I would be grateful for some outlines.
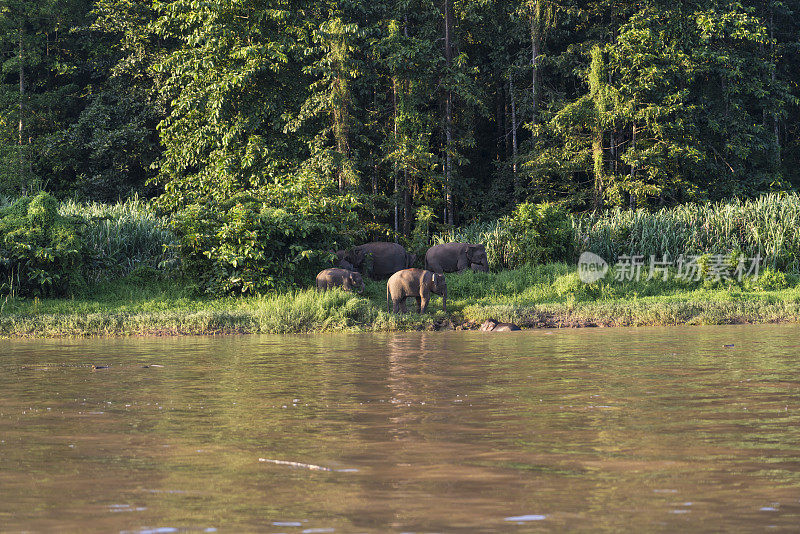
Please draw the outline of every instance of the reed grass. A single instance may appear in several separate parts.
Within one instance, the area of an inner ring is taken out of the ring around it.
[[[84,266],[84,276],[92,282],[122,277],[131,273],[140,268],[162,271],[170,271],[179,264],[177,253],[177,239],[174,233],[168,228],[166,219],[156,215],[147,202],[136,197],[114,204],[66,202],[60,204],[60,213],[65,216],[79,217],[87,222],[83,234],[84,244],[89,253],[89,260]]]
[[[784,272],[800,273],[800,195],[772,193],[752,200],[736,200],[707,204],[689,204],[660,210],[654,213],[641,210],[632,211],[616,210],[599,215],[590,215],[574,219],[575,241],[581,251],[591,251],[610,261],[615,261],[621,255],[668,256],[674,259],[681,255],[724,254],[742,254],[748,257],[762,256],[764,265]]]
[[[642,209],[634,210],[617,209],[602,213],[571,216],[573,247],[556,258],[561,261],[572,263],[582,251],[590,251],[610,262],[615,262],[622,255],[637,255],[676,259],[680,256],[712,254],[736,254],[751,258],[760,256],[764,267],[791,273],[800,273],[800,195],[793,193],[772,193],[750,200],[734,200],[705,204],[688,204],[651,212]],[[490,222],[480,222],[449,230],[432,236],[431,244],[451,242],[469,242],[486,244],[491,269],[497,270],[507,265],[509,254],[517,251],[516,243],[520,236],[507,230],[508,218]]]

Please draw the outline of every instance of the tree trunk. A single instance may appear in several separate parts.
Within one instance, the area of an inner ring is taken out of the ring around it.
[[[411,178],[407,168],[404,171],[405,180],[404,193],[403,191],[404,201],[403,235],[410,236],[411,232],[412,215],[412,187]]]
[[[603,204],[603,190],[604,186],[603,173],[603,160],[602,141],[603,139],[602,130],[596,127],[593,136],[592,150],[594,166],[594,179],[593,208],[596,212],[602,210]]]
[[[338,187],[340,192],[345,191],[350,186],[349,151],[349,118],[348,101],[349,97],[346,83],[340,76],[335,85],[337,96],[334,106],[334,133],[337,151],[341,157],[341,161],[338,171]]]
[[[378,177],[379,167],[376,154],[371,149],[370,155],[373,165],[373,170],[371,183],[372,187],[372,191],[373,195],[378,195]]]
[[[616,137],[615,132],[613,124],[610,131],[610,151],[612,160],[612,164],[610,166],[613,170],[612,180],[618,180],[618,173],[619,155],[616,143]],[[609,70],[608,77],[608,83],[610,87],[612,84],[612,75]]]
[[[395,163],[394,168],[394,222],[395,242],[397,239],[397,235],[399,231],[399,222],[398,189],[398,170],[397,163]],[[393,128],[395,151],[398,149],[398,115],[397,92],[397,79],[393,77],[393,98],[394,120]]]
[[[636,142],[636,125],[634,121],[632,128],[631,150],[635,156]],[[632,191],[629,191],[630,199],[629,205],[630,209],[635,209],[637,204],[636,192]],[[635,178],[636,166],[635,160],[631,165],[630,174],[630,182],[632,188],[633,182]]]
[[[497,84],[496,101],[496,159],[501,160],[505,159],[505,155],[503,152],[503,147],[505,132],[505,108],[504,85],[499,79]]]
[[[595,116],[592,128],[592,152],[594,176],[593,207],[596,212],[602,210],[605,185],[605,164],[603,150],[604,132],[603,121],[606,111],[602,92],[603,90],[601,76],[604,62],[602,52],[599,46],[595,46],[592,50],[591,57],[591,64],[588,81],[595,108]]]
[[[510,138],[509,134],[510,130],[508,119],[510,113],[507,95],[507,88],[505,85],[502,92],[503,100],[503,127],[502,140],[504,147],[504,159],[508,159],[511,153]]]
[[[512,148],[512,169],[516,180],[517,170],[518,149],[517,140],[516,106],[513,83],[513,77],[509,75],[509,92],[511,108],[511,126]]]
[[[532,53],[531,57],[532,77],[532,87],[531,92],[532,102],[531,122],[534,127],[537,123],[538,101],[538,67],[537,62],[540,52],[541,33],[538,19],[541,13],[536,13],[536,16],[531,16],[531,37]],[[537,11],[541,9],[537,1]]]
[[[25,91],[24,76],[24,68],[23,64],[24,56],[24,39],[23,41],[24,31],[22,25],[20,25],[19,32],[19,107],[18,134],[18,178],[23,194],[27,194],[27,187],[23,178],[25,164],[24,159],[23,141],[24,135],[24,95]]]
[[[774,63],[771,75],[771,80],[774,86],[776,81],[777,61],[775,49],[774,28],[774,5],[772,2],[770,5],[770,25],[769,23],[770,38],[771,58]],[[780,161],[780,153],[781,147],[779,133],[779,122],[777,110],[773,111],[773,126],[775,142],[777,150],[777,160]]]
[[[378,154],[376,154],[376,150],[371,148],[370,151],[370,156],[373,166],[372,181],[371,179],[372,191],[373,195],[378,195],[378,181],[379,171]],[[378,107],[377,98],[377,87],[373,89],[373,109],[377,111]]]
[[[452,146],[452,90],[449,86],[451,82],[450,77],[452,65],[451,28],[451,19],[450,0],[443,0],[444,22],[444,53],[446,62],[447,76],[445,103],[445,203],[445,219],[446,223],[452,225],[454,221],[453,212],[453,208],[454,202],[452,190],[452,158],[451,154]]]

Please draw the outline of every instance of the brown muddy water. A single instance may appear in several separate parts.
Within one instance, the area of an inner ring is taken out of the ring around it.
[[[800,330],[796,325],[535,331],[496,334],[473,332],[0,342],[0,532],[278,532],[294,533],[419,532],[642,532],[799,531],[800,525]]]

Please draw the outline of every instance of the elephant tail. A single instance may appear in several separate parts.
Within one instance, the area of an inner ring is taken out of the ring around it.
[[[392,311],[392,306],[390,292],[389,288],[389,284],[387,282],[387,288],[386,292],[387,298],[387,304],[388,312],[391,313]]]

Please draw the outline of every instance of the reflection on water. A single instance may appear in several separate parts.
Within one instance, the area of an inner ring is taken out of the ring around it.
[[[166,532],[415,532],[648,531],[795,530],[800,522],[800,356],[800,331],[795,326],[553,331],[489,334],[475,332],[158,339],[0,342],[0,527],[1,531]]]

